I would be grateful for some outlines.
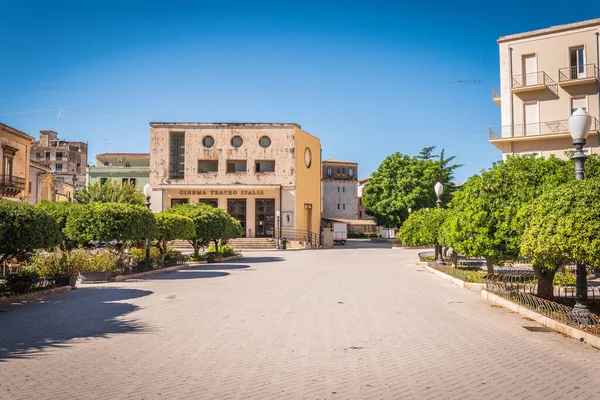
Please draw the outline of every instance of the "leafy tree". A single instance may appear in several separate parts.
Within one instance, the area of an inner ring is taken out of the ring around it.
[[[217,250],[220,241],[224,241],[241,236],[242,232],[241,224],[222,209],[214,208],[208,205],[200,203],[194,204],[184,204],[176,206],[166,210],[165,212],[185,216],[193,220],[195,227],[195,233],[194,237],[188,240],[194,248],[194,254],[198,257],[200,247],[206,247],[212,240]]]
[[[155,238],[157,242],[156,245],[160,252],[160,261],[163,265],[165,257],[168,253],[168,241],[182,239],[192,239],[195,235],[195,226],[193,220],[185,216],[171,213],[162,212],[155,214],[156,222],[156,229]]]
[[[153,213],[143,206],[119,203],[90,203],[76,208],[68,215],[64,232],[68,237],[81,243],[92,241],[101,241],[105,242],[116,241],[115,246],[120,254],[124,252],[126,241],[131,240],[141,240],[153,237],[155,229],[155,219]]]
[[[454,186],[451,179],[451,171],[445,170],[436,158],[427,155],[427,147],[422,155],[412,157],[398,153],[393,154],[387,157],[373,174],[370,179],[369,185],[365,188],[363,195],[363,202],[368,213],[375,218],[378,225],[389,227],[399,227],[408,216],[408,207],[416,210],[422,208],[436,208],[436,198],[433,186],[439,181],[446,185],[442,200],[447,203],[451,198]]]
[[[0,199],[0,266],[6,258],[17,256],[39,249],[59,245],[61,238],[59,226],[53,217],[45,211],[32,205]]]
[[[600,179],[587,179],[582,181],[573,181],[563,185],[549,189],[541,196],[534,200],[522,215],[526,223],[520,246],[523,255],[531,259],[538,281],[538,295],[549,299],[553,299],[553,282],[555,274],[559,268],[572,262],[580,262],[595,268],[600,267]]]
[[[62,236],[61,249],[66,250],[75,247],[75,242],[63,234],[65,229],[68,215],[76,208],[81,206],[77,204],[68,202],[53,202],[45,200],[38,203],[36,207],[45,211],[54,217],[59,227]]]
[[[431,209],[420,209],[410,214],[399,230],[396,236],[403,244],[407,244],[411,246],[435,246],[436,258],[440,250],[440,246],[439,231],[446,217],[446,210],[441,208],[435,208]]]
[[[104,183],[96,182],[86,187],[81,188],[75,195],[75,199],[80,203],[85,204],[96,202],[103,203],[122,203],[144,205],[145,201],[144,194],[131,183],[119,183],[112,180],[109,180]]]
[[[443,226],[443,240],[445,245],[450,246],[465,256],[481,256],[486,258],[489,273],[493,273],[493,263],[501,264],[507,261],[518,259],[520,254],[519,246],[524,228],[524,224],[518,216],[519,211],[531,201],[541,195],[545,189],[573,180],[572,163],[552,157],[548,159],[531,157],[509,156],[505,161],[497,162],[490,169],[468,179],[460,191],[456,192],[449,206],[449,214]]]

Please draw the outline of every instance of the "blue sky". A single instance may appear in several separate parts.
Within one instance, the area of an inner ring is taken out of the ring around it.
[[[208,121],[295,122],[322,140],[323,156],[358,161],[361,178],[376,169],[385,156],[397,151],[415,155],[423,146],[436,145],[465,165],[456,175],[460,182],[500,158],[500,152],[488,143],[487,127],[499,125],[500,108],[492,102],[491,87],[499,82],[497,41],[498,36],[599,17],[594,7],[564,7],[565,2],[537,1],[504,3],[429,1],[411,3],[378,1],[157,1],[94,1],[0,0],[2,61],[0,65],[0,121],[37,137],[40,129],[56,130],[66,140],[88,140],[91,160],[95,154],[106,152],[149,152],[149,121]]]

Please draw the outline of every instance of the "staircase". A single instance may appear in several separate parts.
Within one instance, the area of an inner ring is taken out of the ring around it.
[[[194,250],[192,245],[186,240],[177,240],[169,242],[169,248],[180,251],[183,254],[193,254]]]
[[[231,239],[228,243],[233,249],[237,251],[244,250],[272,250],[276,249],[276,240],[273,238],[239,238],[235,239]]]

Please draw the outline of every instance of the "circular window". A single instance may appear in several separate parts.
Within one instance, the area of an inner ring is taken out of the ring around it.
[[[241,147],[243,143],[243,139],[239,136],[235,136],[231,139],[231,143],[233,147],[237,148]]]
[[[203,139],[203,143],[204,147],[209,148],[213,147],[214,143],[214,138],[211,136],[205,136]]]
[[[305,162],[307,168],[310,168],[312,161],[312,156],[310,148],[307,147],[305,150],[304,154],[304,158]]]
[[[271,144],[271,141],[269,137],[265,136],[264,136],[260,138],[259,141],[260,146],[264,148],[268,148]]]

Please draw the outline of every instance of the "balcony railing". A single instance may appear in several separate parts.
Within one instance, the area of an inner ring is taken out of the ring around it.
[[[0,195],[9,197],[13,197],[19,194],[26,186],[26,179],[22,178],[11,175],[0,175]]]
[[[500,127],[494,127],[489,129],[489,140],[495,140],[512,138],[538,136],[558,135],[563,134],[569,134],[568,124],[568,120],[561,120],[527,124],[514,125],[514,126],[509,125]],[[599,123],[596,118],[592,118],[592,123],[590,128],[590,132],[597,132],[599,128]]]
[[[500,91],[500,87],[496,86],[494,86],[493,88],[492,86],[493,96],[493,100],[496,101],[500,100],[501,96]]]
[[[582,65],[569,67],[559,69],[559,83],[574,82],[592,78],[593,79],[598,79],[599,73],[598,67],[594,64],[586,64]]]
[[[556,94],[558,94],[557,83],[553,80],[543,71],[528,73],[520,75],[515,75],[512,79],[512,90],[518,90],[530,88],[543,87],[548,88]]]

